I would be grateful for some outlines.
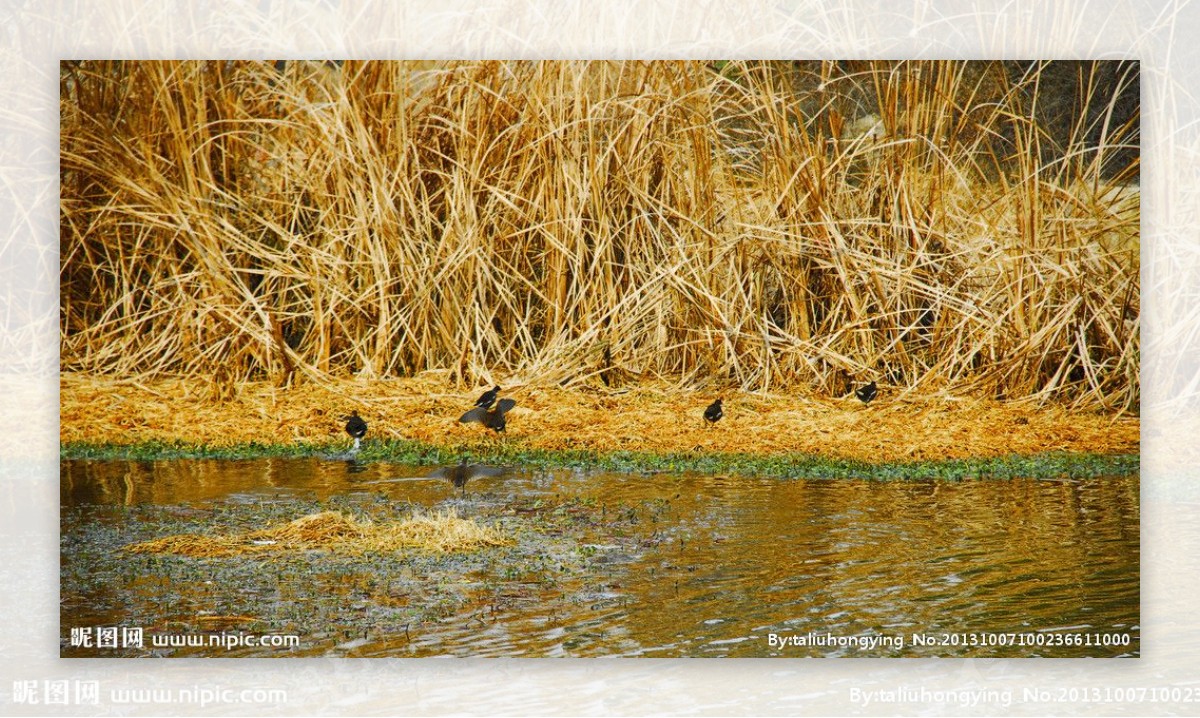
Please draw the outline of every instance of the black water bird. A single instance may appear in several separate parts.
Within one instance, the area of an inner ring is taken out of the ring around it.
[[[479,406],[470,410],[461,416],[459,420],[460,423],[478,422],[498,433],[505,431],[506,425],[505,414],[516,405],[515,400],[506,398],[497,401],[494,408],[489,409]]]
[[[490,390],[483,393],[475,403],[475,407],[481,407],[488,410],[495,402],[501,389],[500,386],[496,386]]]
[[[432,478],[449,478],[455,487],[460,489],[465,497],[465,486],[470,479],[480,477],[499,476],[505,473],[505,469],[481,464],[468,464],[465,458],[458,465],[439,468],[427,475]]]
[[[708,406],[704,412],[704,420],[710,424],[714,424],[723,417],[722,400],[720,397]]]
[[[876,382],[872,380],[872,382],[855,390],[855,394],[860,401],[865,405],[869,404],[878,394]]]
[[[361,439],[365,436],[367,430],[367,424],[359,415],[355,410],[349,416],[343,417],[346,421],[345,430],[354,440],[354,450],[359,451]]]

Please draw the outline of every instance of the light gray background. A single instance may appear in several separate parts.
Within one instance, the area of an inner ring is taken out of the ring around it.
[[[491,714],[744,714],[1113,715],[1200,714],[1200,571],[1198,364],[1200,333],[1199,113],[1200,25],[1196,4],[1164,2],[977,2],[914,0],[907,3],[721,2],[433,0],[426,2],[282,2],[278,0],[186,2],[0,0],[0,49],[6,60],[0,82],[0,522],[0,714]],[[1012,58],[1141,58],[1143,110],[1143,658],[1136,660],[313,660],[62,660],[58,658],[57,61],[66,58],[238,58]],[[284,703],[121,705],[106,700],[114,688],[283,689]],[[1197,702],[1023,702],[1023,688],[1109,690],[1123,687],[1192,688]],[[43,706],[13,703],[14,681],[97,681],[102,698],[97,706]],[[990,701],[973,707],[921,699],[920,691],[1008,691],[1012,706]],[[852,690],[905,690],[915,701],[865,706],[851,702]]]

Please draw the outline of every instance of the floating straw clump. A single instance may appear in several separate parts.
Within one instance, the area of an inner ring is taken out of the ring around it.
[[[243,534],[229,536],[175,535],[127,546],[125,550],[134,553],[174,554],[198,558],[219,558],[273,552],[320,550],[352,555],[394,552],[411,549],[444,553],[470,551],[511,544],[511,540],[495,529],[459,517],[453,512],[425,515],[417,514],[397,522],[379,523],[347,516],[339,512],[328,511],[301,517],[283,525]]]

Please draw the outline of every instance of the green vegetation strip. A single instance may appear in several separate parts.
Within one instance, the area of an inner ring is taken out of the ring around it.
[[[1140,456],[1064,453],[932,461],[876,463],[799,454],[763,455],[732,453],[677,452],[665,454],[629,451],[549,450],[497,443],[484,446],[442,447],[410,441],[368,441],[355,459],[362,462],[381,461],[420,465],[451,464],[464,460],[537,469],[578,469],[651,473],[725,473],[749,476],[788,478],[953,479],[988,478],[1077,478],[1138,473]],[[309,444],[270,444],[252,443],[213,447],[183,442],[123,444],[74,442],[62,445],[59,459],[139,460],[305,458],[350,459],[345,443]]]

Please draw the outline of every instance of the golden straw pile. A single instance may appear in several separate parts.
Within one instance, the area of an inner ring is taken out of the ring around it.
[[[960,398],[945,394],[924,397],[883,387],[879,398],[865,408],[857,399],[804,394],[726,392],[724,420],[709,428],[702,419],[703,408],[715,397],[712,393],[686,392],[667,386],[643,385],[621,393],[599,389],[505,385],[504,395],[518,400],[510,414],[507,435],[501,438],[475,424],[459,424],[457,420],[484,387],[457,389],[445,373],[430,372],[414,378],[379,381],[344,380],[279,389],[265,382],[243,384],[228,401],[212,401],[199,382],[180,379],[147,380],[144,384],[64,373],[61,386],[61,440],[126,443],[154,440],[225,445],[252,442],[349,442],[339,417],[356,408],[368,423],[367,446],[374,439],[409,439],[439,446],[485,448],[504,442],[517,448],[654,451],[746,452],[757,454],[803,453],[871,461],[928,460],[1048,452],[1137,453],[1140,420],[1029,403]]]
[[[128,546],[124,549],[133,553],[167,553],[195,557],[224,557],[283,551],[322,550],[345,554],[382,553],[411,549],[441,552],[459,552],[506,545],[512,542],[496,530],[459,517],[454,512],[429,515],[415,515],[399,522],[379,523],[355,519],[339,512],[330,511],[303,517],[276,527],[233,536],[174,535]]]

